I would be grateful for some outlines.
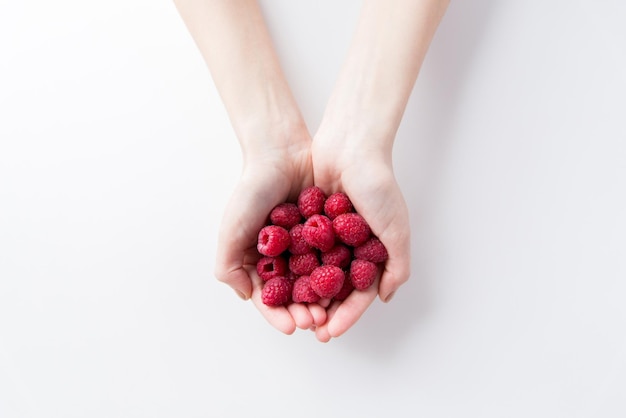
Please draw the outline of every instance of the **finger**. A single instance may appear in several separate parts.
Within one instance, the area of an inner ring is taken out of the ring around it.
[[[409,279],[410,273],[411,254],[410,245],[410,227],[409,223],[408,210],[401,199],[394,204],[397,210],[389,219],[383,216],[374,217],[372,223],[372,231],[384,245],[387,250],[388,257],[385,262],[378,290],[381,300],[386,302],[390,300],[390,296],[403,284]],[[382,219],[382,224],[377,222]]]
[[[322,298],[316,303],[320,306],[325,309],[330,305],[331,301],[331,299],[326,298]]]
[[[327,321],[327,316],[326,309],[315,303],[312,303],[307,306],[313,318],[313,324],[315,327],[323,325]]]
[[[304,304],[298,303],[292,303],[287,306],[288,311],[294,320],[297,327],[301,329],[308,329],[314,324],[314,320],[312,315],[309,309]]]
[[[339,337],[355,324],[375,299],[378,292],[378,283],[376,282],[371,286],[363,291],[354,290],[338,307],[332,318],[328,320],[327,326],[329,335],[333,338]]]
[[[396,234],[396,239],[389,239],[386,235],[381,240],[388,250],[389,258],[385,261],[378,291],[380,298],[383,302],[389,302],[394,293],[397,291],[399,287],[408,281],[410,274],[410,240],[408,236],[400,238]]]
[[[327,321],[323,324],[315,329],[316,338],[321,342],[327,343],[332,338],[328,330],[328,325],[330,321],[331,321],[341,302],[335,301],[328,308],[326,312],[327,314]]]

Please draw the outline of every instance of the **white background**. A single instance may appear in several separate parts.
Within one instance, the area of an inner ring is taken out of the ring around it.
[[[626,47],[626,3],[617,0],[541,1],[453,0],[429,51],[395,143],[395,169],[411,211],[413,275],[388,306],[377,301],[345,336],[322,345],[304,330],[287,337],[270,327],[254,308],[213,278],[216,233],[222,209],[240,170],[239,148],[206,67],[171,1],[1,1],[0,6],[0,417],[308,417],[331,416],[392,417],[626,417]],[[356,21],[359,1],[266,1],[262,3],[288,77],[311,130],[315,131]]]

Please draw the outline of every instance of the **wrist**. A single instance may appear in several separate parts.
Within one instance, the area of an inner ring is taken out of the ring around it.
[[[374,116],[368,117],[369,112],[360,111],[356,108],[342,107],[342,111],[333,111],[330,105],[326,111],[315,137],[314,146],[320,149],[324,149],[338,157],[344,156],[352,160],[362,157],[390,160],[397,127],[394,121]]]
[[[372,70],[367,66],[352,66],[348,64],[348,68],[339,79],[327,104],[318,132],[325,136],[329,134],[341,137],[341,143],[354,147],[371,149],[387,153],[391,151],[397,131],[402,119],[408,96],[405,92],[394,89],[388,88],[372,75],[367,72]],[[354,74],[351,78],[345,74]]]
[[[245,164],[256,161],[265,160],[285,161],[309,152],[311,142],[311,138],[303,119],[297,115],[290,116],[287,112],[281,114],[263,115],[257,114],[234,127],[238,138]]]

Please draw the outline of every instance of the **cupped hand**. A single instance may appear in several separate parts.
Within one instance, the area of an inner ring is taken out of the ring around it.
[[[242,299],[251,299],[256,307],[272,326],[287,334],[293,333],[296,327],[306,329],[322,325],[326,320],[326,310],[316,304],[294,304],[288,307],[270,307],[263,304],[261,298],[263,282],[256,272],[256,264],[260,256],[257,251],[258,233],[264,225],[272,208],[281,202],[296,199],[301,189],[312,184],[313,180],[310,147],[310,138],[305,135],[295,143],[292,139],[288,146],[267,144],[260,150],[244,153],[244,163],[241,177],[226,206],[219,232],[215,274],[218,279],[233,288]]]
[[[377,148],[369,148],[358,146],[332,138],[318,135],[312,143],[312,160],[315,184],[327,194],[342,191],[349,196],[357,212],[362,215],[369,224],[373,234],[377,236],[386,247],[389,255],[378,280],[367,291],[355,291],[343,302],[334,302],[327,307],[327,322],[321,326],[316,327],[316,337],[324,342],[341,335],[354,325],[375,299],[377,294],[385,302],[389,301],[397,289],[408,280],[410,269],[410,233],[409,218],[406,203],[393,173],[391,153]]]

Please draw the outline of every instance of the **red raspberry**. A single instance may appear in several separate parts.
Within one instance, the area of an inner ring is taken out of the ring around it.
[[[322,251],[327,251],[331,249],[335,242],[335,235],[333,231],[333,224],[331,220],[323,215],[315,214],[306,220],[302,232],[302,236],[309,245]]]
[[[299,255],[292,255],[289,258],[289,267],[290,271],[297,275],[310,275],[312,271],[316,268],[320,266],[320,263],[317,254],[313,252],[310,252],[305,254]]]
[[[284,228],[289,229],[301,221],[301,215],[299,210],[296,204],[292,203],[281,203],[274,208],[270,213],[270,220],[272,224],[284,227]]]
[[[278,276],[285,276],[287,273],[287,262],[284,258],[279,256],[280,257],[263,257],[257,261],[257,272],[261,278],[265,281]]]
[[[338,239],[345,244],[352,246],[358,246],[365,242],[370,236],[371,230],[368,224],[362,216],[357,213],[346,213],[337,216],[332,222],[333,229]]]
[[[313,271],[310,276],[311,287],[321,298],[333,298],[341,289],[345,280],[345,275],[342,269],[338,267],[329,265],[327,266],[320,266]]]
[[[370,287],[375,280],[378,270],[376,264],[369,261],[356,259],[352,261],[350,266],[349,277],[350,280],[355,289],[360,290],[364,290]]]
[[[344,301],[351,294],[354,289],[354,285],[353,287],[351,280],[345,279],[342,287],[340,291],[335,295],[333,299],[339,301]]]
[[[378,263],[386,261],[388,257],[388,253],[383,243],[376,237],[372,237],[366,241],[362,244],[354,249],[354,258],[361,259],[373,262]]]
[[[257,251],[265,256],[275,257],[279,255],[288,248],[291,240],[289,233],[285,228],[275,225],[269,225],[261,229],[258,236]]]
[[[297,205],[301,214],[306,218],[308,218],[315,214],[323,214],[324,204],[326,197],[322,190],[316,186],[311,186],[302,190],[299,196]]]
[[[310,303],[314,303],[320,301],[320,296],[311,288],[310,277],[311,276],[305,275],[300,277],[294,282],[292,294],[292,300],[297,303],[303,302]]]
[[[265,305],[272,306],[280,306],[286,304],[291,301],[291,298],[293,286],[293,282],[284,277],[279,276],[271,279],[266,282],[262,290],[262,301]]]
[[[288,248],[289,252],[293,254],[304,254],[312,251],[312,247],[308,244],[302,235],[302,231],[305,225],[302,224],[298,224],[293,226],[289,231],[291,242]]]
[[[339,215],[345,213],[352,212],[353,208],[352,203],[349,198],[345,193],[341,192],[336,193],[332,194],[326,199],[324,206],[324,212],[331,220],[335,218]]]
[[[352,259],[352,255],[350,249],[345,245],[339,243],[326,252],[321,253],[321,258],[322,264],[327,265],[333,265],[342,268],[348,267]]]

